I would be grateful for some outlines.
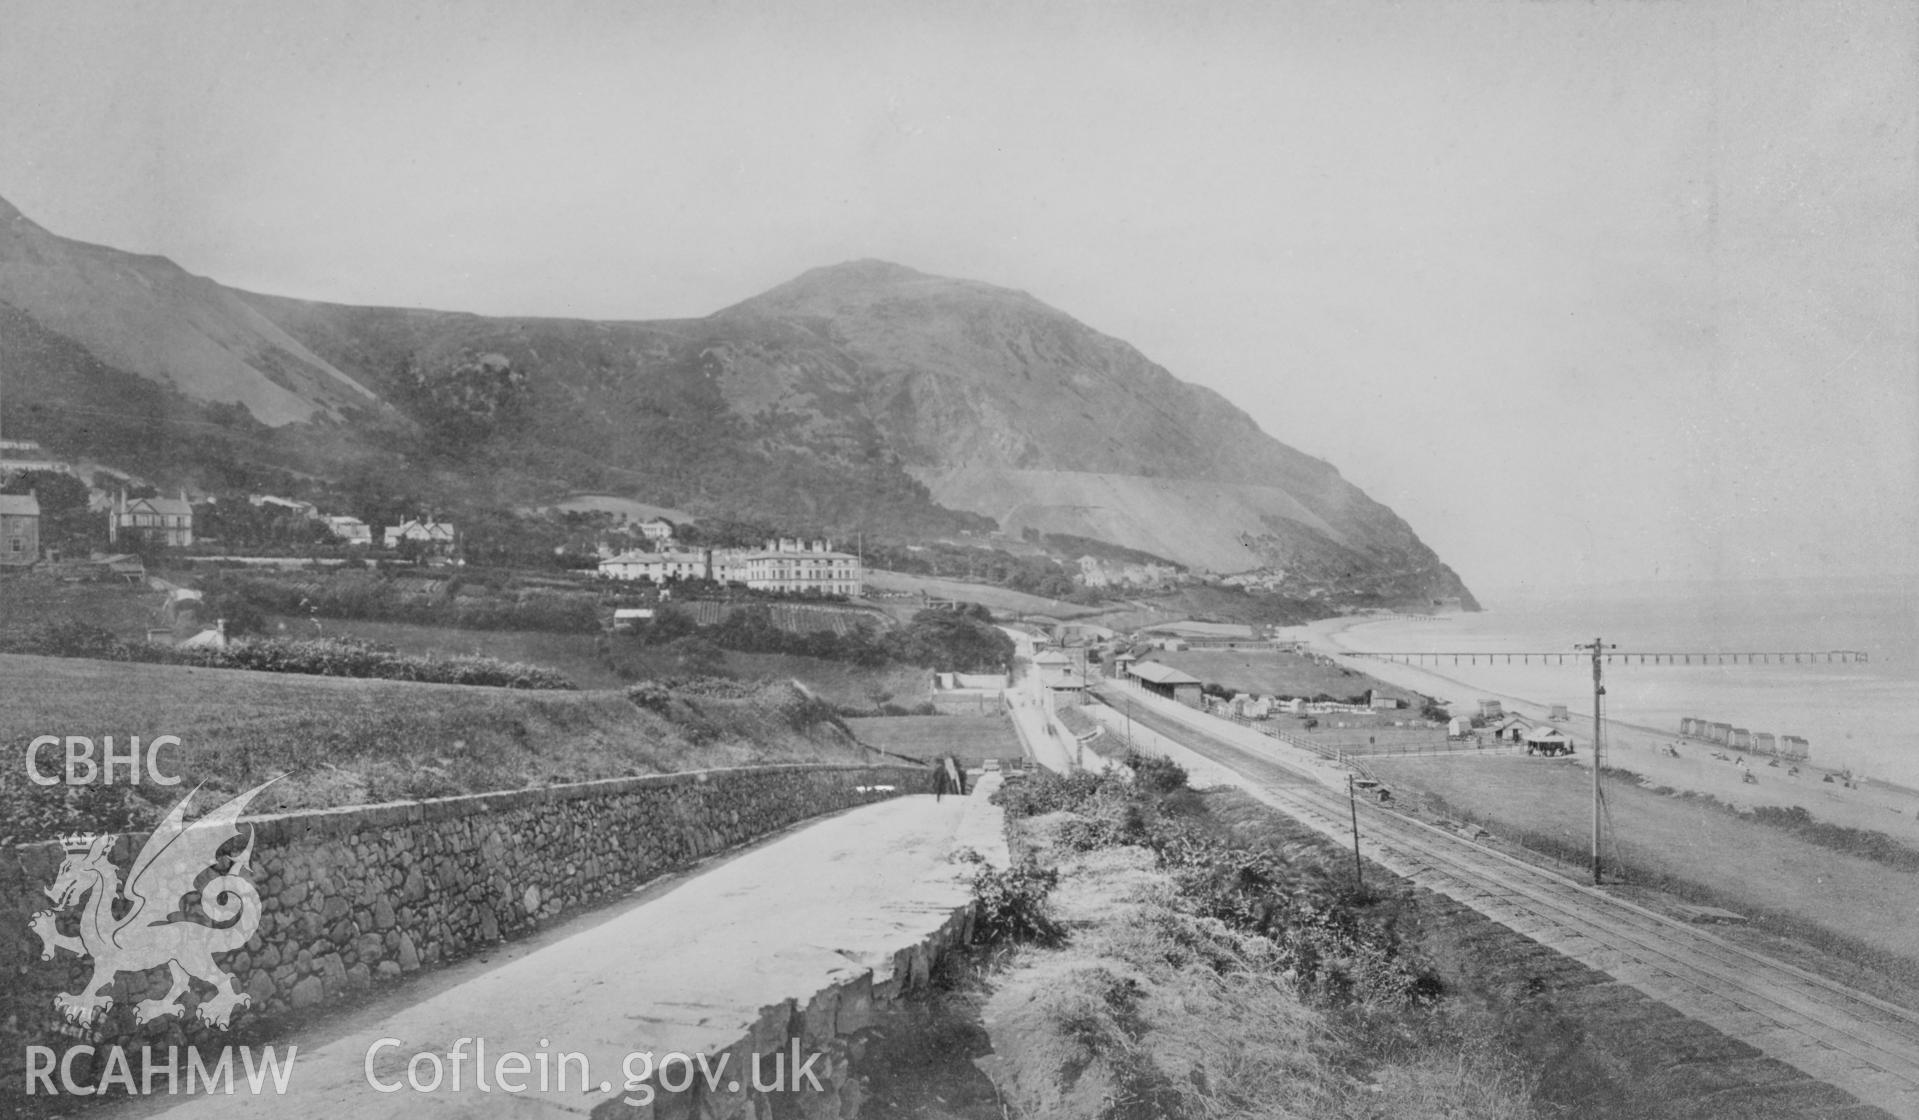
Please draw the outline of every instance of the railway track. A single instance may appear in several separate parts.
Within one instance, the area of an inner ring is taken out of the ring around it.
[[[1359,820],[1363,855],[1396,874],[1457,901],[1587,966],[1598,969],[1687,1015],[1897,1117],[1919,1119],[1919,1013],[1724,941],[1716,936],[1435,827],[1368,805]],[[1258,734],[1225,724],[1185,708],[1175,712],[1134,695],[1129,706],[1132,724],[1184,747],[1240,776],[1247,791],[1343,844],[1350,843],[1351,827],[1347,798],[1298,766],[1288,766]]]

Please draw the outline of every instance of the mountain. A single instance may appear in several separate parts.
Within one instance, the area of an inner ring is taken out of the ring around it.
[[[534,500],[581,488],[804,529],[924,538],[997,529],[1092,537],[1217,573],[1260,573],[1283,590],[1394,603],[1471,594],[1399,517],[1344,480],[1330,464],[1285,447],[1217,393],[1182,382],[1138,352],[1023,293],[869,260],[822,268],[701,319],[607,322],[336,305],[244,292],[186,273],[171,262],[57,238],[0,202],[0,358],[18,395],[20,365],[69,444],[91,438],[70,420],[139,382],[141,406],[177,423],[218,427],[225,460],[275,457],[282,468],[333,477],[347,465],[492,502]],[[85,447],[90,456],[117,465],[112,447]],[[175,474],[204,468],[172,459]]]
[[[1266,436],[1250,417],[1211,390],[1181,382],[1122,341],[1098,333],[1026,294],[975,282],[933,277],[896,265],[869,260],[816,270],[712,316],[714,352],[747,390],[734,395],[744,405],[813,417],[819,428],[877,425],[914,475],[944,504],[993,516],[1010,533],[1029,527],[1103,539],[1225,574],[1274,567],[1333,579],[1348,571],[1389,572],[1459,593],[1454,578],[1398,517],[1341,478],[1332,466]],[[771,323],[810,332],[825,344],[788,344],[772,361],[726,338],[769,334]]]
[[[166,258],[132,254],[62,238],[47,232],[0,198],[0,301],[26,314],[44,328],[73,340],[102,362],[174,388],[191,399],[241,405],[267,425],[340,418],[345,412],[374,410],[379,403],[375,395],[301,345],[225,287],[190,274]]]

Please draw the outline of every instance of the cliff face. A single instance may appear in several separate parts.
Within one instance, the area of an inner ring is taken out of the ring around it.
[[[150,384],[172,402],[148,418],[162,436],[169,421],[233,428],[231,456],[270,455],[275,443],[308,448],[300,469],[326,474],[327,456],[386,456],[397,465],[484,484],[493,496],[601,488],[667,504],[833,530],[928,536],[998,526],[1096,538],[1218,573],[1257,572],[1293,592],[1357,593],[1396,603],[1470,594],[1404,523],[1321,461],[1282,445],[1216,392],[1183,383],[1136,351],[1019,292],[868,260],[820,269],[700,320],[626,322],[484,317],[459,313],[331,305],[241,292],[186,273],[170,262],[57,238],[0,202],[0,312],[21,327],[3,339],[68,444],[88,438],[80,414],[102,416],[102,385]],[[81,447],[109,464],[113,448]]]
[[[1394,599],[1471,595],[1398,516],[1344,480],[1333,466],[1279,443],[1219,394],[1181,382],[1134,350],[1017,291],[930,276],[883,262],[859,262],[813,271],[706,321],[714,357],[726,372],[736,407],[795,418],[813,431],[845,435],[870,424],[941,503],[993,516],[1008,531],[1030,528],[1100,538],[1224,574],[1269,569],[1311,585],[1376,590]],[[733,341],[740,336],[784,340],[773,349]]]

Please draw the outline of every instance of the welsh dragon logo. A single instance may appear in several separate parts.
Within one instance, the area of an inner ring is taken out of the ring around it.
[[[180,1001],[194,978],[216,989],[197,1009],[198,1018],[216,1029],[227,1029],[235,1011],[250,1003],[250,997],[237,991],[232,977],[213,962],[214,955],[241,947],[253,934],[260,920],[261,903],[253,883],[241,875],[248,870],[254,845],[250,828],[245,846],[223,873],[216,868],[219,850],[241,833],[235,822],[247,804],[272,781],[238,795],[190,824],[184,821],[185,809],[199,787],[182,798],[153,832],[133,862],[124,886],[110,858],[116,835],[72,835],[61,840],[66,855],[52,885],[44,890],[54,907],[34,914],[29,926],[43,941],[41,960],[52,960],[59,949],[94,958],[94,974],[78,994],[60,993],[54,1005],[70,1022],[89,1025],[113,1005],[113,995],[104,993],[119,972],[142,972],[164,964],[170,969],[171,987],[163,998],[142,1000],[135,1006],[136,1022],[144,1023],[186,1010]],[[56,930],[58,913],[86,899],[76,938]],[[188,920],[181,914],[184,896],[197,890],[204,914],[219,926]],[[202,885],[196,882],[209,870],[217,873]]]

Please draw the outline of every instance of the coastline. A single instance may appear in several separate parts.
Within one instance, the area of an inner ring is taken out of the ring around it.
[[[1879,779],[1859,780],[1854,788],[1823,779],[1835,771],[1814,763],[1800,763],[1798,776],[1789,776],[1787,762],[1772,768],[1764,755],[1745,754],[1746,767],[1712,757],[1715,750],[1736,761],[1742,752],[1682,737],[1677,733],[1608,716],[1604,718],[1603,764],[1639,773],[1648,785],[1705,793],[1746,810],[1762,805],[1803,807],[1820,821],[1887,833],[1910,845],[1919,846],[1919,791]],[[1429,667],[1370,660],[1342,639],[1347,632],[1384,619],[1346,616],[1289,628],[1282,636],[1302,640],[1315,652],[1335,658],[1343,667],[1453,703],[1461,713],[1477,698],[1499,699],[1506,711],[1545,723],[1551,706],[1528,697],[1506,694]],[[1575,742],[1575,753],[1568,761],[1583,768],[1591,766],[1592,712],[1589,704],[1582,709],[1568,704],[1569,719],[1553,723]],[[1665,751],[1670,744],[1680,752],[1676,759]],[[1743,781],[1748,768],[1757,783]]]

